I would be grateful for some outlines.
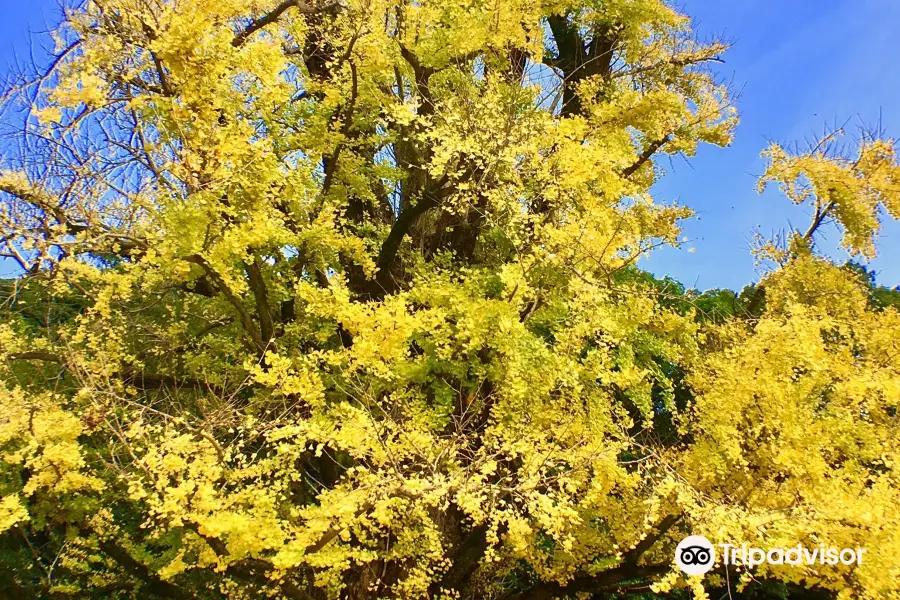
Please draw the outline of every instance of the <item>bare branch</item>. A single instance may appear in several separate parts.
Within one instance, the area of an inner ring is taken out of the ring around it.
[[[634,76],[639,74],[656,70],[667,66],[674,67],[684,67],[707,62],[725,63],[719,56],[690,56],[692,57],[676,58],[672,59],[617,72],[612,76],[615,78],[630,76]]]

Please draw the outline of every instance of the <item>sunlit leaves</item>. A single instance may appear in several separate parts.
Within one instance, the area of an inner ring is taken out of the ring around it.
[[[79,593],[100,584],[170,597],[379,598],[558,596],[606,590],[624,581],[704,592],[669,571],[672,542],[689,530],[723,541],[774,543],[815,536],[851,545],[878,538],[871,568],[852,575],[857,597],[897,591],[874,576],[897,568],[893,437],[898,391],[895,309],[875,303],[859,276],[813,256],[808,242],[782,249],[781,269],[745,293],[700,294],[636,270],[635,263],[659,245],[681,245],[680,224],[692,210],[653,198],[661,153],[693,155],[700,143],[729,144],[737,116],[711,66],[727,48],[695,40],[686,17],[661,0],[585,2],[321,2],[95,0],[72,12],[56,34],[65,53],[50,73],[10,95],[10,106],[33,109],[19,155],[4,156],[0,173],[0,248],[23,272],[4,300],[0,330],[0,529],[20,535],[21,556],[57,570],[20,581],[36,593]],[[774,146],[765,180],[780,181],[791,200],[812,203],[845,227],[849,248],[869,254],[879,206],[896,212],[893,146],[869,138],[853,162],[812,154],[795,157]],[[843,572],[774,576],[841,589]],[[47,540],[32,556],[31,536]]]

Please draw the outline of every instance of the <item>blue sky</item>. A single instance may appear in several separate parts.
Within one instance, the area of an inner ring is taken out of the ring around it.
[[[700,220],[687,222],[684,233],[693,241],[682,250],[664,249],[640,264],[659,275],[667,274],[700,289],[719,287],[738,289],[760,276],[749,253],[749,240],[755,228],[766,234],[792,224],[800,228],[809,222],[808,214],[773,191],[759,196],[754,183],[764,167],[758,153],[772,140],[787,142],[809,138],[834,121],[871,124],[881,118],[888,135],[900,137],[900,40],[895,31],[900,22],[900,2],[893,0],[679,0],[685,12],[693,17],[700,37],[720,36],[735,42],[719,72],[741,92],[737,102],[742,116],[732,148],[703,148],[691,160],[674,159],[665,178],[656,186],[657,199],[683,202],[696,210]],[[56,0],[0,0],[0,71],[5,73],[16,57],[28,59],[31,33],[45,32],[58,13]],[[879,241],[879,257],[871,263],[880,283],[894,287],[900,283],[900,225],[887,219]],[[835,248],[840,235],[828,229],[822,246],[839,259],[847,258]],[[689,245],[697,250],[693,253],[686,252]]]
[[[32,45],[30,40],[46,38],[43,34],[59,21],[60,12],[56,0],[0,0],[0,71],[5,76],[10,66],[24,60],[28,61]]]
[[[697,251],[665,249],[641,264],[659,275],[667,273],[689,286],[739,288],[760,276],[749,253],[749,240],[756,226],[764,235],[792,224],[803,230],[810,221],[808,211],[793,205],[774,189],[761,196],[755,192],[756,180],[765,167],[758,154],[771,140],[783,142],[800,141],[823,131],[824,125],[849,121],[848,130],[860,123],[871,124],[881,119],[887,135],[900,137],[900,38],[895,34],[900,21],[900,2],[890,0],[683,0],[684,11],[693,17],[700,35],[719,35],[734,42],[719,72],[741,92],[737,102],[742,117],[733,146],[725,149],[704,147],[688,162],[675,158],[668,176],[656,186],[657,199],[677,200],[694,208],[701,220],[687,223],[684,231]],[[880,237],[878,258],[871,263],[881,284],[893,286],[900,285],[900,224],[887,217]],[[836,249],[840,237],[834,229],[827,229],[820,247],[843,261],[847,255]]]

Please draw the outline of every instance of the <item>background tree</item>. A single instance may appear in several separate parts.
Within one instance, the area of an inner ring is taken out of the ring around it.
[[[900,386],[899,312],[858,275],[813,254],[816,230],[836,218],[850,250],[871,257],[879,210],[898,211],[897,159],[892,142],[864,136],[852,155],[840,155],[829,141],[798,155],[773,146],[765,181],[779,181],[792,201],[812,203],[815,215],[810,229],[759,249],[776,267],[754,290],[698,294],[639,272],[634,263],[655,246],[679,243],[679,224],[690,208],[656,203],[650,195],[661,154],[693,153],[700,142],[727,145],[737,118],[724,89],[709,70],[726,46],[694,39],[687,18],[660,0],[442,2],[251,0],[92,0],[70,9],[55,36],[59,53],[48,72],[16,82],[6,97],[6,110],[27,112],[17,151],[5,154],[0,175],[0,254],[20,265],[23,277],[6,282],[0,338],[0,552],[0,581],[19,597],[250,598],[552,598],[694,593],[739,585],[750,593],[837,592],[860,598],[897,597],[900,578],[896,429]],[[686,580],[671,565],[673,546],[687,532],[768,547],[806,543],[869,548],[863,566],[764,567]]]

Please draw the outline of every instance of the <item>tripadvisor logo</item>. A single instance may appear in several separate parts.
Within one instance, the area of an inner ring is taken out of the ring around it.
[[[678,567],[685,573],[689,575],[702,575],[711,570],[715,562],[715,550],[711,542],[706,537],[693,535],[685,538],[678,544],[675,554],[675,561]]]
[[[760,548],[749,547],[746,543],[739,547],[733,544],[723,543],[717,545],[722,549],[723,564],[728,565],[740,565],[752,568],[765,563],[773,565],[835,565],[839,564],[850,565],[861,565],[865,548],[849,548],[839,549],[822,545],[811,549],[805,547],[801,544],[790,548],[773,548],[767,551]],[[675,564],[687,575],[703,575],[712,569],[716,561],[716,551],[712,543],[706,537],[693,535],[685,538],[676,546],[675,557]]]

